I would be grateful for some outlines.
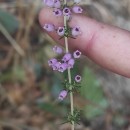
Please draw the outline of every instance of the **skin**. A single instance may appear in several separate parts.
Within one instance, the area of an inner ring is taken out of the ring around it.
[[[130,78],[130,32],[119,28],[102,23],[99,22],[95,20],[82,15],[77,15],[73,14],[73,17],[70,23],[69,23],[71,27],[75,27],[76,26],[80,27],[82,34],[75,39],[69,39],[69,48],[73,49],[77,49],[79,50],[85,55],[96,63],[103,67],[104,68],[109,70],[113,72],[124,76],[128,78]],[[55,17],[52,12],[52,9],[48,8],[45,8],[40,11],[39,16],[39,21],[42,27],[45,23],[53,23],[56,27],[61,26],[63,26],[63,18],[61,17]],[[64,39],[60,40],[59,41],[59,36],[54,32],[49,33],[47,32],[55,41],[61,44],[64,44]]]

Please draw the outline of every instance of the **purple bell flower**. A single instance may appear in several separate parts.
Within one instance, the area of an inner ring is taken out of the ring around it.
[[[46,31],[51,32],[52,32],[56,29],[55,28],[53,24],[45,24],[43,27]]]
[[[68,91],[64,90],[62,90],[59,95],[58,98],[58,99],[62,101],[63,99],[64,101],[64,97],[65,99],[68,93]]]
[[[50,7],[53,7],[54,5],[54,0],[43,0],[44,4]]]
[[[64,35],[64,31],[65,31],[64,27],[59,27],[58,26],[57,33],[59,36],[63,36]]]
[[[58,71],[60,72],[64,72],[67,68],[68,67],[67,63],[63,63],[59,66]]]
[[[58,70],[61,64],[60,62],[57,62],[53,64],[52,67],[53,70]]]
[[[62,11],[59,9],[55,8],[53,11],[53,14],[56,16],[61,16],[62,15]]]
[[[58,54],[62,54],[63,50],[62,48],[58,46],[54,46],[53,49],[54,52]]]
[[[54,7],[56,8],[60,8],[61,6],[61,2],[58,0],[54,0]]]
[[[80,28],[79,27],[76,27],[72,28],[72,36],[76,37],[77,36],[81,34]]]
[[[78,50],[77,50],[73,53],[73,57],[76,58],[80,58],[80,57],[82,53]]]
[[[51,66],[55,64],[56,62],[57,64],[57,59],[53,58],[48,61],[49,66]]]
[[[62,61],[66,62],[70,60],[72,56],[70,53],[67,53],[63,56]]]
[[[70,9],[67,7],[66,6],[63,10],[63,14],[66,16],[70,15],[71,13]]]
[[[73,12],[76,13],[82,13],[83,11],[83,9],[79,6],[74,6],[72,9]]]
[[[76,75],[75,77],[75,81],[78,82],[82,81],[81,80],[81,76],[80,75]]]
[[[68,68],[73,68],[75,61],[74,59],[70,59],[68,62]]]

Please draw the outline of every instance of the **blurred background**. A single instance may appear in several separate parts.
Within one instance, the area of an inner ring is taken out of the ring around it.
[[[69,110],[70,106],[69,97],[64,102],[58,103],[55,102],[59,93],[63,87],[61,82],[65,76],[52,71],[48,66],[47,61],[54,56],[57,57],[51,50],[56,43],[46,34],[44,32],[40,26],[38,20],[38,13],[43,6],[42,4],[42,0],[0,0],[0,130],[70,130],[70,125],[66,124],[60,125],[65,121],[64,118]],[[83,56],[77,64],[72,74],[79,73],[82,75],[82,86],[80,94],[76,93],[74,96],[75,106],[82,110],[80,125],[76,125],[76,130],[130,130],[130,80],[126,78],[113,73],[109,72],[98,66],[87,58]],[[85,11],[86,16],[96,19],[99,21],[130,30],[130,0],[82,0],[81,4]]]

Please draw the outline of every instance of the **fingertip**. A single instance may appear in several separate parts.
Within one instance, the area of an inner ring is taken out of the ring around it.
[[[49,9],[45,7],[44,8],[43,7],[39,13],[39,22],[42,27],[45,23],[49,23],[51,21],[51,17],[53,16],[50,16],[51,14]],[[49,15],[49,19],[48,17]]]
[[[62,17],[58,17],[54,16],[52,12],[54,11],[50,8],[45,7],[42,9],[41,10],[39,13],[39,22],[42,27],[45,23],[52,23],[56,26],[60,26],[63,25],[63,18]]]
[[[89,53],[88,52],[87,50],[86,52],[86,45],[88,45],[88,40],[89,42],[92,36],[93,30],[95,30],[96,26],[93,27],[93,24],[92,25],[90,24],[89,25],[91,28],[86,27],[86,22],[87,20],[89,24],[90,23],[94,23],[91,21],[89,23],[89,21],[90,20],[85,17],[79,15],[75,15],[74,13],[72,21],[69,22],[71,23],[69,23],[71,27],[80,26],[81,26],[81,29],[82,35],[76,38],[76,42],[75,39],[70,39],[69,37],[69,43],[70,43],[69,47],[73,49],[75,49],[75,48],[80,50],[85,54]],[[52,12],[53,10],[53,9],[46,7],[44,7],[39,13],[39,22],[42,27],[45,23],[49,23],[52,24],[52,22],[55,26],[55,28],[60,27],[58,26],[63,26],[63,17],[58,17],[54,16]],[[47,32],[55,41],[59,43],[60,42],[62,45],[64,42],[64,40],[63,39],[59,41],[59,37],[56,33]],[[80,43],[82,44],[79,44]]]
[[[130,33],[127,31],[122,30],[118,28],[101,23],[94,20],[81,15],[80,16],[75,14],[74,14],[72,19],[69,24],[71,27],[80,26],[81,31],[82,33],[83,34],[75,39],[77,40],[69,38],[69,48],[76,49],[80,50],[81,51],[91,59],[103,67],[107,69],[130,78],[130,66],[130,62],[128,62],[128,59],[130,59],[130,55],[129,51],[130,45]],[[39,13],[39,22],[42,27],[45,23],[53,23],[56,27],[61,26],[63,26],[63,17],[57,17],[52,14],[53,9],[49,8],[43,8]],[[64,44],[64,39],[59,40],[59,37],[56,32],[47,32],[55,41],[61,44]]]
[[[40,25],[42,25],[42,22],[44,17],[43,16],[44,12],[44,8],[40,10],[38,18],[39,20]]]

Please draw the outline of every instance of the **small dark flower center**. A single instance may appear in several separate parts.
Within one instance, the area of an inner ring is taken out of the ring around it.
[[[63,28],[59,29],[59,32],[62,32],[63,30]]]
[[[76,52],[76,55],[80,55],[80,53],[78,52]]]
[[[67,9],[65,9],[65,13],[68,13],[70,11]]]
[[[77,76],[77,80],[80,80],[80,78],[81,77]]]
[[[79,31],[79,29],[77,28],[74,30]]]
[[[55,11],[55,14],[59,14],[59,11]]]
[[[79,9],[78,7],[78,11],[81,11],[80,7]]]

